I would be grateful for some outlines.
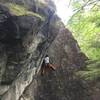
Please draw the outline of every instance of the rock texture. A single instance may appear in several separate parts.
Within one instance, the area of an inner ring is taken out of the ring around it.
[[[73,37],[71,33],[68,29],[66,29],[64,25],[60,19],[56,14],[56,8],[52,1],[50,0],[0,0],[1,4],[0,5],[0,82],[1,86],[0,87],[4,88],[4,91],[0,90],[0,96],[1,100],[56,100],[89,100],[88,91],[85,89],[88,88],[87,84],[81,80],[80,80],[73,74],[74,70],[77,70],[85,67],[85,60],[87,59],[85,55],[81,52],[76,40]],[[44,76],[43,77],[39,75],[39,73],[40,67],[44,57],[48,53],[50,57],[50,62],[56,66],[56,71],[54,72],[50,71]]]

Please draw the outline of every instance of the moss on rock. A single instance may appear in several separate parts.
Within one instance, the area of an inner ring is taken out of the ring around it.
[[[31,11],[28,10],[28,9],[21,5],[10,3],[6,4],[6,5],[9,9],[11,13],[12,14],[18,16],[26,15],[30,15],[40,18],[42,20],[44,20],[44,18],[40,15]]]
[[[86,70],[80,71],[79,70],[76,74],[85,79],[85,80],[94,81],[98,79],[99,77],[100,79],[100,62],[95,63],[91,64],[88,65]]]

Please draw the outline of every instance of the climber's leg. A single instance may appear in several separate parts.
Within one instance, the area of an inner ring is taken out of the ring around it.
[[[48,69],[47,65],[46,65],[42,67],[42,71],[41,74],[42,76],[47,74],[48,70]]]
[[[42,72],[40,72],[42,76],[44,75],[45,71],[45,67],[43,66],[41,66],[41,70],[40,71]]]
[[[54,71],[55,71],[55,67],[51,64],[48,64],[49,68],[53,70]]]
[[[43,74],[43,68],[41,68],[40,73],[42,76]]]
[[[41,69],[41,74],[42,76],[47,74],[50,70],[50,69],[54,71],[55,71],[55,67],[51,64],[45,64],[45,66],[42,66]]]
[[[45,73],[45,69],[42,70],[42,75],[46,74]]]
[[[49,70],[50,70],[48,66],[48,64],[46,64],[45,67],[45,74],[48,74]]]

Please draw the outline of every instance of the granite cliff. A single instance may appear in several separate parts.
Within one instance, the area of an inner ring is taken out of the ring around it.
[[[57,15],[56,12],[56,8],[54,4],[51,0],[0,0],[0,85],[0,99],[3,100],[58,100],[89,100],[88,87],[88,86],[85,82],[80,79],[79,79],[74,75],[74,71],[85,67],[85,61],[87,58],[81,51],[79,47],[77,42],[72,35],[72,33],[67,29],[65,27],[61,20]],[[56,70],[55,72],[49,71],[48,74],[42,77],[39,73],[40,67],[46,53],[50,56],[50,62],[56,66]]]

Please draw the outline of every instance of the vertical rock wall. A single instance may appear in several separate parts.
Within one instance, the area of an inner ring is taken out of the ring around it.
[[[89,100],[87,92],[85,90],[88,86],[82,81],[78,79],[73,74],[74,70],[78,70],[79,68],[83,68],[85,65],[85,61],[86,57],[82,54],[76,40],[73,37],[70,31],[67,29],[65,27],[58,16],[55,14],[56,10],[55,6],[52,1],[48,0],[14,0],[3,0],[5,1],[0,0],[1,4],[0,5],[0,56],[0,75],[1,89],[4,88],[4,91],[1,91],[1,100],[56,100]],[[46,54],[49,54],[50,58],[50,62],[56,67],[56,71],[54,72],[50,71],[44,76],[43,77],[37,73],[39,70],[42,62]]]

